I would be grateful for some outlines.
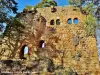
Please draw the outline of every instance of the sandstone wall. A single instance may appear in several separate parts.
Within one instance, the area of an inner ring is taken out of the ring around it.
[[[38,34],[39,38],[34,39],[34,38],[27,36],[33,31],[35,30],[31,29],[35,27],[33,26],[37,24],[37,30],[41,25],[41,23],[43,20],[41,22],[37,23],[34,22],[30,25],[27,24],[28,23],[27,20],[31,20],[29,18],[33,15],[28,16],[28,18],[26,17],[25,23],[26,22],[27,26],[29,26],[29,29],[28,27],[27,31],[29,30],[30,32],[26,37],[29,44],[31,43],[33,48],[32,49],[33,54],[31,55],[34,57],[30,57],[34,59],[35,53],[35,51],[41,50],[40,53],[43,53],[44,51],[44,56],[46,55],[52,59],[53,59],[55,65],[62,65],[62,61],[64,67],[69,67],[73,68],[74,67],[77,72],[82,73],[88,71],[88,72],[93,71],[98,71],[99,69],[99,65],[97,49],[96,42],[96,38],[92,36],[86,36],[86,33],[84,29],[84,25],[83,22],[85,18],[85,15],[81,14],[80,10],[71,6],[66,6],[68,7],[54,7],[56,8],[56,12],[51,13],[51,8],[49,7],[43,8],[39,8],[37,9],[38,13],[34,16],[32,20],[36,19],[38,18],[34,18],[40,15],[45,18],[46,26],[45,28],[40,31],[44,30],[43,31],[43,34]],[[77,18],[79,20],[78,23],[79,24],[74,24],[74,22],[71,23],[73,24],[68,24],[67,20],[69,19],[70,18],[71,18],[73,22],[74,18]],[[44,40],[45,43],[45,47],[43,49],[39,48],[39,44],[38,46],[40,40]],[[60,25],[56,25],[56,20],[59,19],[60,21]],[[50,25],[50,21],[53,20],[55,21],[54,25]],[[34,40],[38,42],[36,44],[32,44],[35,42],[33,42]],[[16,57],[18,58],[18,54]],[[54,31],[50,30],[53,29]],[[58,54],[63,53],[60,55]],[[58,53],[55,52],[57,51]]]
[[[90,36],[88,37],[87,38],[86,33],[84,29],[84,25],[83,22],[85,18],[85,15],[81,14],[80,10],[78,9],[74,10],[75,8],[70,6],[66,6],[68,7],[54,7],[58,10],[57,11],[53,13],[51,12],[51,8],[38,9],[38,12],[42,14],[41,15],[47,20],[46,26],[48,27],[52,27],[55,28],[55,36],[59,37],[59,39],[60,39],[58,43],[55,43],[55,41],[53,41],[53,45],[54,43],[56,47],[56,49],[61,50],[65,50],[65,56],[63,58],[64,65],[65,67],[69,67],[73,68],[73,67],[78,71],[76,72],[80,72],[82,73],[86,71],[93,71],[95,67],[95,71],[97,71],[99,68],[98,54],[97,50],[96,41],[95,37]],[[72,24],[68,24],[67,21],[70,17],[73,21],[74,18],[78,18],[79,22],[77,25],[73,23]],[[55,56],[53,59],[56,65],[61,65],[61,57],[58,55],[59,56],[55,58]],[[59,19],[60,19],[60,25],[56,25],[56,20]],[[53,20],[55,21],[55,25],[50,25],[50,21]],[[45,38],[41,38],[46,41],[44,43],[49,42],[45,40],[47,40],[51,38],[47,38],[44,34]],[[77,56],[80,55],[79,57]]]
[[[57,11],[53,13],[51,11],[52,8],[48,7],[44,8],[41,8],[37,9],[39,14],[40,12],[42,16],[45,17],[46,21],[47,19],[47,25],[50,25],[50,22],[53,18],[55,22],[55,26],[56,24],[56,20],[59,19],[60,19],[62,27],[63,26],[68,24],[67,21],[70,17],[73,21],[74,18],[78,18],[79,20],[79,25],[84,19],[84,15],[82,15],[79,9],[71,6],[62,7],[58,6],[59,7],[55,7]],[[73,24],[74,24],[74,23],[73,22]]]

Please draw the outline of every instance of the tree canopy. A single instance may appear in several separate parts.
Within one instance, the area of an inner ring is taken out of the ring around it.
[[[24,10],[27,9],[29,10],[33,8],[33,7],[36,8],[40,8],[53,6],[57,6],[57,3],[53,0],[41,0],[39,3],[34,6],[26,5],[26,8],[25,6]]]
[[[12,18],[9,16],[12,16],[8,13],[12,13],[16,14],[17,12],[17,2],[16,4],[15,0],[0,0],[0,30],[2,30],[3,26],[2,22],[3,23],[8,23],[10,18]]]
[[[57,6],[57,3],[53,0],[40,0],[42,1],[34,6],[34,7],[39,8],[48,7],[53,6]]]
[[[84,22],[84,26],[86,31],[87,36],[94,36],[96,27],[97,27],[97,19],[91,15],[89,14],[85,20]]]
[[[69,4],[77,6],[81,4],[81,0],[69,0]]]

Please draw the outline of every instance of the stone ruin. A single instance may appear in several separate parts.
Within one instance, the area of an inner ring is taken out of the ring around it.
[[[86,15],[82,14],[80,10],[77,8],[70,6],[63,7],[57,6],[58,7],[53,7],[39,8],[26,11],[24,11],[18,15],[17,16],[18,18],[19,16],[22,23],[23,23],[25,27],[24,32],[18,45],[21,47],[17,50],[15,58],[12,59],[17,60],[19,60],[19,53],[23,45],[27,43],[29,48],[30,46],[31,48],[31,53],[30,57],[25,57],[28,59],[25,61],[29,62],[31,60],[35,60],[39,58],[43,58],[45,59],[46,57],[52,59],[55,65],[60,65],[64,67],[69,67],[73,69],[80,75],[85,75],[87,73],[90,75],[98,75],[100,74],[99,67],[99,62],[97,49],[96,42],[96,38],[93,36],[86,36],[86,32],[84,28],[84,24],[83,22],[86,17]],[[5,49],[5,53],[0,57],[2,57],[1,60],[4,60],[8,59],[7,56],[9,52]],[[0,46],[3,47],[3,44]],[[7,48],[7,47],[4,46],[4,48]],[[1,51],[2,53],[2,48]]]

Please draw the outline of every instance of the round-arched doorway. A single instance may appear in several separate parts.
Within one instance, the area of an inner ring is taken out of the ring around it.
[[[20,52],[20,59],[26,59],[25,56],[27,53],[28,55],[28,48],[27,44],[25,44],[21,47]]]

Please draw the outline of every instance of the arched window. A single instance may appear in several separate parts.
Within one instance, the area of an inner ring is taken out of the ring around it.
[[[44,40],[40,40],[39,46],[40,48],[44,48]]]
[[[54,25],[54,20],[51,20],[50,23],[50,25]]]
[[[68,24],[72,24],[72,19],[70,17],[67,21]]]
[[[28,46],[25,46],[24,49],[24,54],[28,54]]]
[[[57,19],[56,21],[56,25],[60,25],[60,19]]]
[[[78,18],[74,18],[74,24],[78,24]]]
[[[28,54],[28,46],[27,45],[23,45],[20,52],[20,59],[26,59],[25,56],[25,54]]]

